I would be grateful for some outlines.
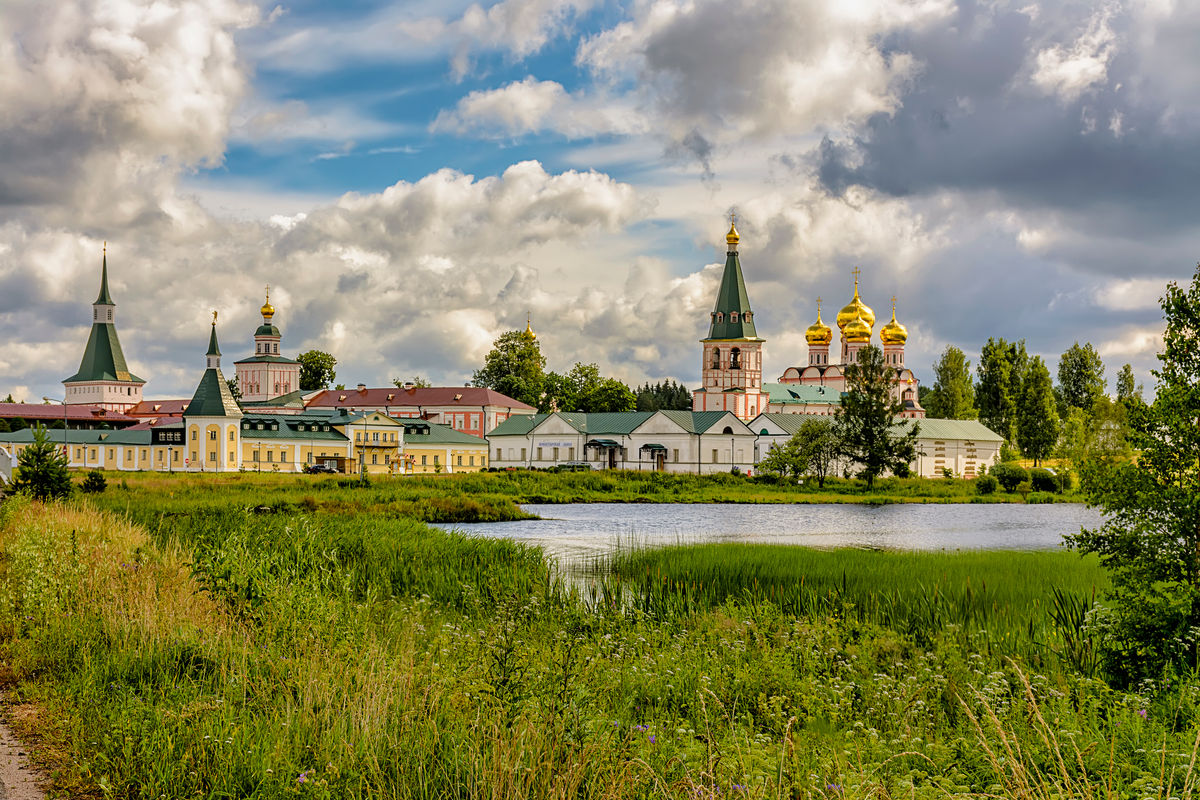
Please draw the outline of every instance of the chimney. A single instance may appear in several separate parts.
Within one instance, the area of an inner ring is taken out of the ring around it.
[[[358,383],[357,386],[357,391],[361,393],[365,393],[367,389],[366,385],[363,383]]]

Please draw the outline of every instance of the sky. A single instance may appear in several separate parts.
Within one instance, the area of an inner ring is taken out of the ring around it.
[[[1040,3],[1027,0],[577,0],[265,2],[229,0],[5,0],[0,11],[0,393],[30,401],[62,396],[61,380],[77,369],[87,337],[105,240],[122,347],[148,398],[188,397],[202,373],[213,309],[229,378],[234,360],[249,355],[267,284],[287,354],[318,348],[338,358],[337,383],[381,385],[419,375],[441,386],[468,382],[497,334],[532,323],[552,370],[590,361],[630,384],[669,378],[697,386],[701,346],[720,277],[729,212],[737,212],[742,263],[770,380],[807,359],[804,337],[821,296],[827,321],[851,298],[853,267],[862,268],[862,295],[883,324],[892,305],[909,332],[907,362],[928,385],[937,355],[953,344],[975,361],[989,336],[1023,340],[1052,367],[1074,341],[1094,343],[1112,381],[1124,362],[1150,390],[1163,323],[1158,301],[1168,280],[1189,281],[1200,253],[1200,58],[1200,4],[1162,0]]]

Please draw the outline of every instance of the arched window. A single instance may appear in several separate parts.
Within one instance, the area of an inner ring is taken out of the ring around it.
[[[730,369],[735,369],[733,370],[741,369],[740,349],[735,347],[730,350]]]
[[[734,311],[736,312],[731,312],[730,317],[730,323],[737,323],[739,316],[738,312]]]
[[[723,323],[724,319],[724,315],[723,312],[716,312],[716,320],[718,324]]]
[[[721,357],[719,348],[714,348],[712,352],[712,369],[719,369],[721,365]]]
[[[732,435],[733,431],[731,427],[729,426],[725,426],[722,432],[723,434],[727,434]]]
[[[748,323],[752,321],[752,311],[747,311],[741,316],[744,322]]]

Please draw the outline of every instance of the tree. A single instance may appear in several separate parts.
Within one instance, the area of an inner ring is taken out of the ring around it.
[[[834,469],[843,447],[843,436],[838,421],[828,417],[811,417],[804,421],[793,438],[799,442],[801,458],[805,466],[803,471],[817,478],[819,487],[823,489],[824,481]]]
[[[1051,375],[1041,358],[1035,356],[1031,361],[1025,378],[1017,419],[1017,439],[1024,455],[1033,459],[1035,467],[1051,453],[1058,439],[1059,419]]]
[[[515,399],[533,406],[538,406],[543,389],[545,361],[536,338],[522,331],[513,330],[503,333],[494,341],[493,348],[485,357],[484,366],[473,374],[473,382],[475,386],[490,388]]]
[[[929,417],[949,419],[975,419],[979,413],[975,405],[975,395],[974,388],[970,375],[970,363],[960,349],[951,345],[946,347],[938,361],[934,366],[935,384],[921,401]]]
[[[1071,407],[1090,411],[1097,398],[1105,394],[1104,364],[1090,342],[1082,346],[1076,341],[1060,358],[1058,369],[1059,387],[1064,407],[1063,416]]]
[[[25,429],[29,426],[23,418],[15,417],[9,421],[9,424],[11,431],[17,431]]]
[[[1139,384],[1135,386],[1135,380],[1131,364],[1127,363],[1121,367],[1117,377],[1117,401],[1127,406],[1133,402],[1142,401],[1143,386]]]
[[[586,411],[591,413],[608,412],[627,412],[636,410],[636,397],[630,388],[619,380],[612,378],[606,378],[588,395]]]
[[[674,410],[692,410],[692,404],[691,393],[686,387],[671,380],[667,380],[656,384],[652,386],[648,383],[636,390],[637,402],[636,410],[641,411]]]
[[[1186,289],[1170,282],[1160,302],[1166,319],[1159,369],[1151,371],[1157,380],[1156,396],[1150,404],[1133,404],[1129,409],[1129,438],[1140,457],[1123,462],[1088,461],[1082,473],[1082,487],[1090,503],[1103,510],[1102,524],[1068,538],[1082,553],[1096,553],[1112,577],[1107,605],[1093,613],[1093,630],[1100,635],[1104,665],[1112,681],[1127,684],[1144,677],[1158,677],[1165,669],[1194,670],[1198,656],[1194,632],[1200,628],[1200,465],[1195,453],[1200,452],[1200,281],[1200,265]]]
[[[408,384],[416,388],[431,388],[432,384],[426,379],[418,375],[409,380],[405,380],[401,378],[394,378],[392,382],[395,387],[400,388],[405,388],[405,385]]]
[[[894,421],[904,411],[904,405],[893,393],[894,368],[886,364],[881,349],[867,345],[859,351],[857,361],[846,368],[846,390],[837,416],[843,433],[841,453],[853,462],[863,466],[862,475],[866,480],[868,489],[872,489],[874,480],[885,472],[906,470],[916,456],[916,440],[919,433],[919,423],[914,422],[911,427],[895,428]]]
[[[0,418],[0,432],[10,432],[10,427],[8,421]]]
[[[979,419],[983,424],[1009,441],[1016,441],[1017,407],[1028,359],[1023,340],[1012,344],[1002,339],[989,339],[982,349],[980,362],[977,368],[978,381],[975,390]]]
[[[13,486],[19,491],[27,491],[35,498],[42,501],[65,498],[71,493],[72,487],[70,476],[67,467],[67,456],[65,449],[61,451],[49,438],[45,428],[39,425],[33,432],[33,442],[22,450],[18,457],[18,471]]]
[[[800,478],[806,470],[807,464],[801,449],[801,444],[798,435],[794,435],[782,443],[773,444],[758,465],[760,471],[777,476],[782,479],[794,481]]]
[[[313,349],[300,354],[296,359],[300,364],[300,391],[309,391],[327,388],[336,378],[335,368],[338,362],[336,358],[328,353]]]
[[[7,403],[16,403],[13,396],[10,391],[2,402]]]
[[[226,382],[229,389],[234,399],[240,402],[242,398],[240,387],[235,379],[227,379]]]
[[[1075,408],[1069,409],[1067,417],[1063,420],[1058,450],[1059,455],[1070,462],[1073,468],[1079,472],[1088,461],[1101,461],[1112,463],[1130,459],[1133,454],[1129,443],[1128,420],[1129,407],[1102,395],[1089,411]]]

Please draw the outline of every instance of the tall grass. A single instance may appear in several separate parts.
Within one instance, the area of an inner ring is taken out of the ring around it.
[[[238,490],[234,509],[192,482],[115,490],[95,504],[44,506],[19,500],[0,505],[0,657],[13,672],[13,698],[40,706],[36,754],[57,771],[58,790],[71,797],[334,798],[757,798],[1011,796],[1107,796],[1106,785],[1126,796],[1182,796],[1200,710],[1193,684],[1137,694],[1115,692],[1054,657],[1039,662],[981,646],[995,616],[967,636],[948,618],[939,631],[907,632],[898,619],[856,613],[851,600],[888,578],[888,553],[875,565],[846,559],[844,602],[834,614],[786,612],[782,603],[733,590],[655,612],[629,604],[590,607],[553,581],[536,551],[433,531],[372,501],[355,510],[354,490],[334,487],[305,504],[303,488]],[[1067,564],[1035,553],[1015,571],[981,561],[963,573],[986,580],[999,615],[1005,602],[1029,613],[1037,576],[1058,577]],[[823,567],[792,563],[841,586],[836,560]],[[959,561],[942,561],[946,591],[958,583]],[[938,574],[899,558],[890,572]],[[1084,589],[1083,570],[1060,582],[1074,594]],[[785,584],[788,564],[758,572]],[[991,588],[993,566],[1009,589]],[[854,589],[851,567],[861,566],[864,581]]]

